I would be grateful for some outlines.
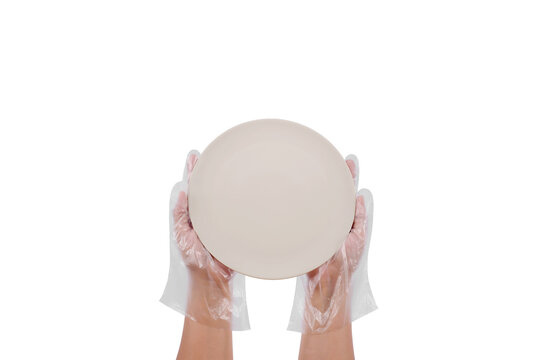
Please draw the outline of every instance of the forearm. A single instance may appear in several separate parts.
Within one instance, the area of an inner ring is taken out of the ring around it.
[[[232,331],[228,329],[217,328],[200,324],[186,317],[185,319],[184,326],[180,348],[178,353],[177,360],[233,360],[232,341]]]
[[[300,347],[299,360],[350,360],[354,359],[354,354],[352,336],[352,329],[350,324],[347,325],[336,330],[321,334],[303,334]]]
[[[180,348],[178,353],[177,360],[229,360],[233,358],[232,345],[230,295],[227,284],[213,281],[192,273],[189,297]]]

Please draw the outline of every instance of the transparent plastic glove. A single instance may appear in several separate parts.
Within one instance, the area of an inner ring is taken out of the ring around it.
[[[294,302],[288,329],[294,331],[317,334],[335,330],[345,326],[360,317],[378,308],[373,297],[369,283],[367,269],[367,259],[371,229],[373,209],[373,203],[371,193],[365,188],[357,192],[355,215],[353,224],[347,239],[341,247],[332,258],[318,268],[297,278],[297,284]],[[349,155],[346,160],[354,180],[355,188],[358,184],[358,161],[354,155]]]
[[[188,155],[184,172],[183,181],[175,185],[171,194],[170,211],[170,245],[171,257],[168,281],[162,297],[161,302],[193,320],[206,325],[219,328],[229,328],[233,330],[244,330],[249,329],[249,323],[245,298],[245,279],[243,275],[236,273],[218,261],[206,250],[192,226],[189,216],[187,194],[189,179],[199,155],[198,151],[191,151]]]

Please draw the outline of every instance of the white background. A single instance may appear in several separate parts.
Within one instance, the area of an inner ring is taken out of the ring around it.
[[[174,359],[181,335],[182,317],[158,302],[168,274],[168,199],[171,186],[180,179],[185,156],[191,148],[202,149],[225,129],[252,119],[274,117],[300,122],[323,134],[345,155],[356,152],[360,161],[360,185],[374,192],[375,214],[370,261],[370,279],[380,309],[353,324],[357,359],[540,359],[539,219],[540,185],[540,4],[536,1],[263,1],[5,1],[0,2],[0,359]],[[248,279],[247,288],[252,331],[234,334],[235,359],[296,359],[300,335],[286,331],[295,280],[267,281]]]

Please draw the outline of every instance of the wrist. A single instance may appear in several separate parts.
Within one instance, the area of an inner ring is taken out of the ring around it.
[[[193,320],[206,325],[219,328],[230,328],[232,313],[232,299],[229,281],[215,279],[205,274],[198,274],[192,272],[190,282],[187,309],[187,315]]]
[[[349,289],[341,289],[335,288],[333,292],[321,291],[317,291],[311,294],[306,299],[304,315],[304,331],[308,333],[322,333],[338,329],[350,323],[350,294]]]

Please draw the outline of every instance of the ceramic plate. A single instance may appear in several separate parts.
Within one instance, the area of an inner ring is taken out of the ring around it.
[[[333,145],[315,131],[293,122],[281,120],[257,120],[234,127],[217,138],[203,151],[191,175],[188,198],[190,214],[193,226],[205,247],[220,261],[232,269],[249,276],[266,279],[280,279],[293,277],[306,273],[324,263],[340,248],[352,225],[355,207],[355,191],[352,177],[343,158]]]

